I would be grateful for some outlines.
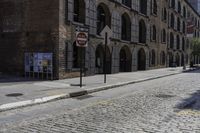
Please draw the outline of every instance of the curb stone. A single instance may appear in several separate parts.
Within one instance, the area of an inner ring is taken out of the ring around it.
[[[64,93],[59,95],[55,95],[41,98],[29,100],[17,102],[4,104],[0,105],[0,112],[6,111],[10,110],[24,107],[29,106],[31,106],[39,104],[45,103],[62,99],[72,98],[94,93],[97,92],[110,89],[124,86],[137,83],[143,82],[151,80],[157,79],[174,75],[180,74],[186,72],[188,72],[196,70],[197,69],[190,69],[188,70],[187,70],[175,73],[163,75],[161,76],[157,76],[148,78],[140,79],[142,80],[137,80],[126,82],[122,82],[117,84],[113,84],[99,87],[88,89],[90,90],[84,90],[68,93]]]

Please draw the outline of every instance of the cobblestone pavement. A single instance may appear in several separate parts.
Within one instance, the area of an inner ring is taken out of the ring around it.
[[[68,133],[158,133],[200,133],[200,92],[199,94],[200,86],[200,71],[196,72],[186,73],[182,74],[146,82],[130,85],[118,89],[124,89],[129,88],[133,89],[133,91],[111,99],[107,100],[101,100],[97,102],[93,103],[89,103],[83,107],[78,107],[61,114],[56,115],[40,120],[36,120],[28,121],[21,123],[15,127],[10,127],[3,132],[16,133],[36,132],[53,133],[59,132]],[[115,91],[115,89],[109,91]]]

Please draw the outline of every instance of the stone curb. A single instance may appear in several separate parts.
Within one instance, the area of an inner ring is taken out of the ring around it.
[[[119,83],[118,84],[114,84],[98,87],[87,90],[83,90],[75,92],[62,94],[58,95],[55,95],[41,98],[30,100],[23,101],[11,103],[0,105],[0,112],[7,111],[13,109],[21,108],[22,107],[31,106],[33,105],[45,103],[62,99],[73,98],[71,97],[76,97],[93,93],[101,91],[110,89],[115,88],[132,84],[137,83],[138,83],[151,80],[157,79],[174,75],[180,74],[184,72],[194,71],[193,70],[193,69],[191,70],[187,70],[171,74],[167,74],[165,75],[152,77],[139,80],[132,81]]]

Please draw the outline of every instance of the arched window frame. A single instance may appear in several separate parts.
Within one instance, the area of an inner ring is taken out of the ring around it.
[[[127,13],[123,13],[125,14],[122,14],[121,19],[121,31],[122,35],[121,33],[121,39],[127,41],[131,41],[131,21],[129,15]]]
[[[147,35],[147,34],[146,31],[147,33],[146,26],[146,25],[143,19],[142,18],[139,22],[139,43],[146,43]]]
[[[156,26],[154,24],[152,27],[152,34],[151,32],[152,36],[152,41],[156,41],[157,37],[157,33]]]
[[[74,0],[73,16],[73,18],[74,22],[83,23],[84,24],[85,23],[86,13],[86,4],[84,0]]]
[[[166,43],[166,30],[164,28],[162,31],[162,36],[161,34],[162,40],[161,38],[162,42],[162,43]]]
[[[145,14],[143,15],[147,15],[147,0],[140,0],[140,13]]]

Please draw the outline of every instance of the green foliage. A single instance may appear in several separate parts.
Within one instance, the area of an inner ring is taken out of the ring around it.
[[[193,44],[191,46],[192,50],[192,54],[195,55],[200,56],[200,38],[197,38],[193,39],[191,44]]]

